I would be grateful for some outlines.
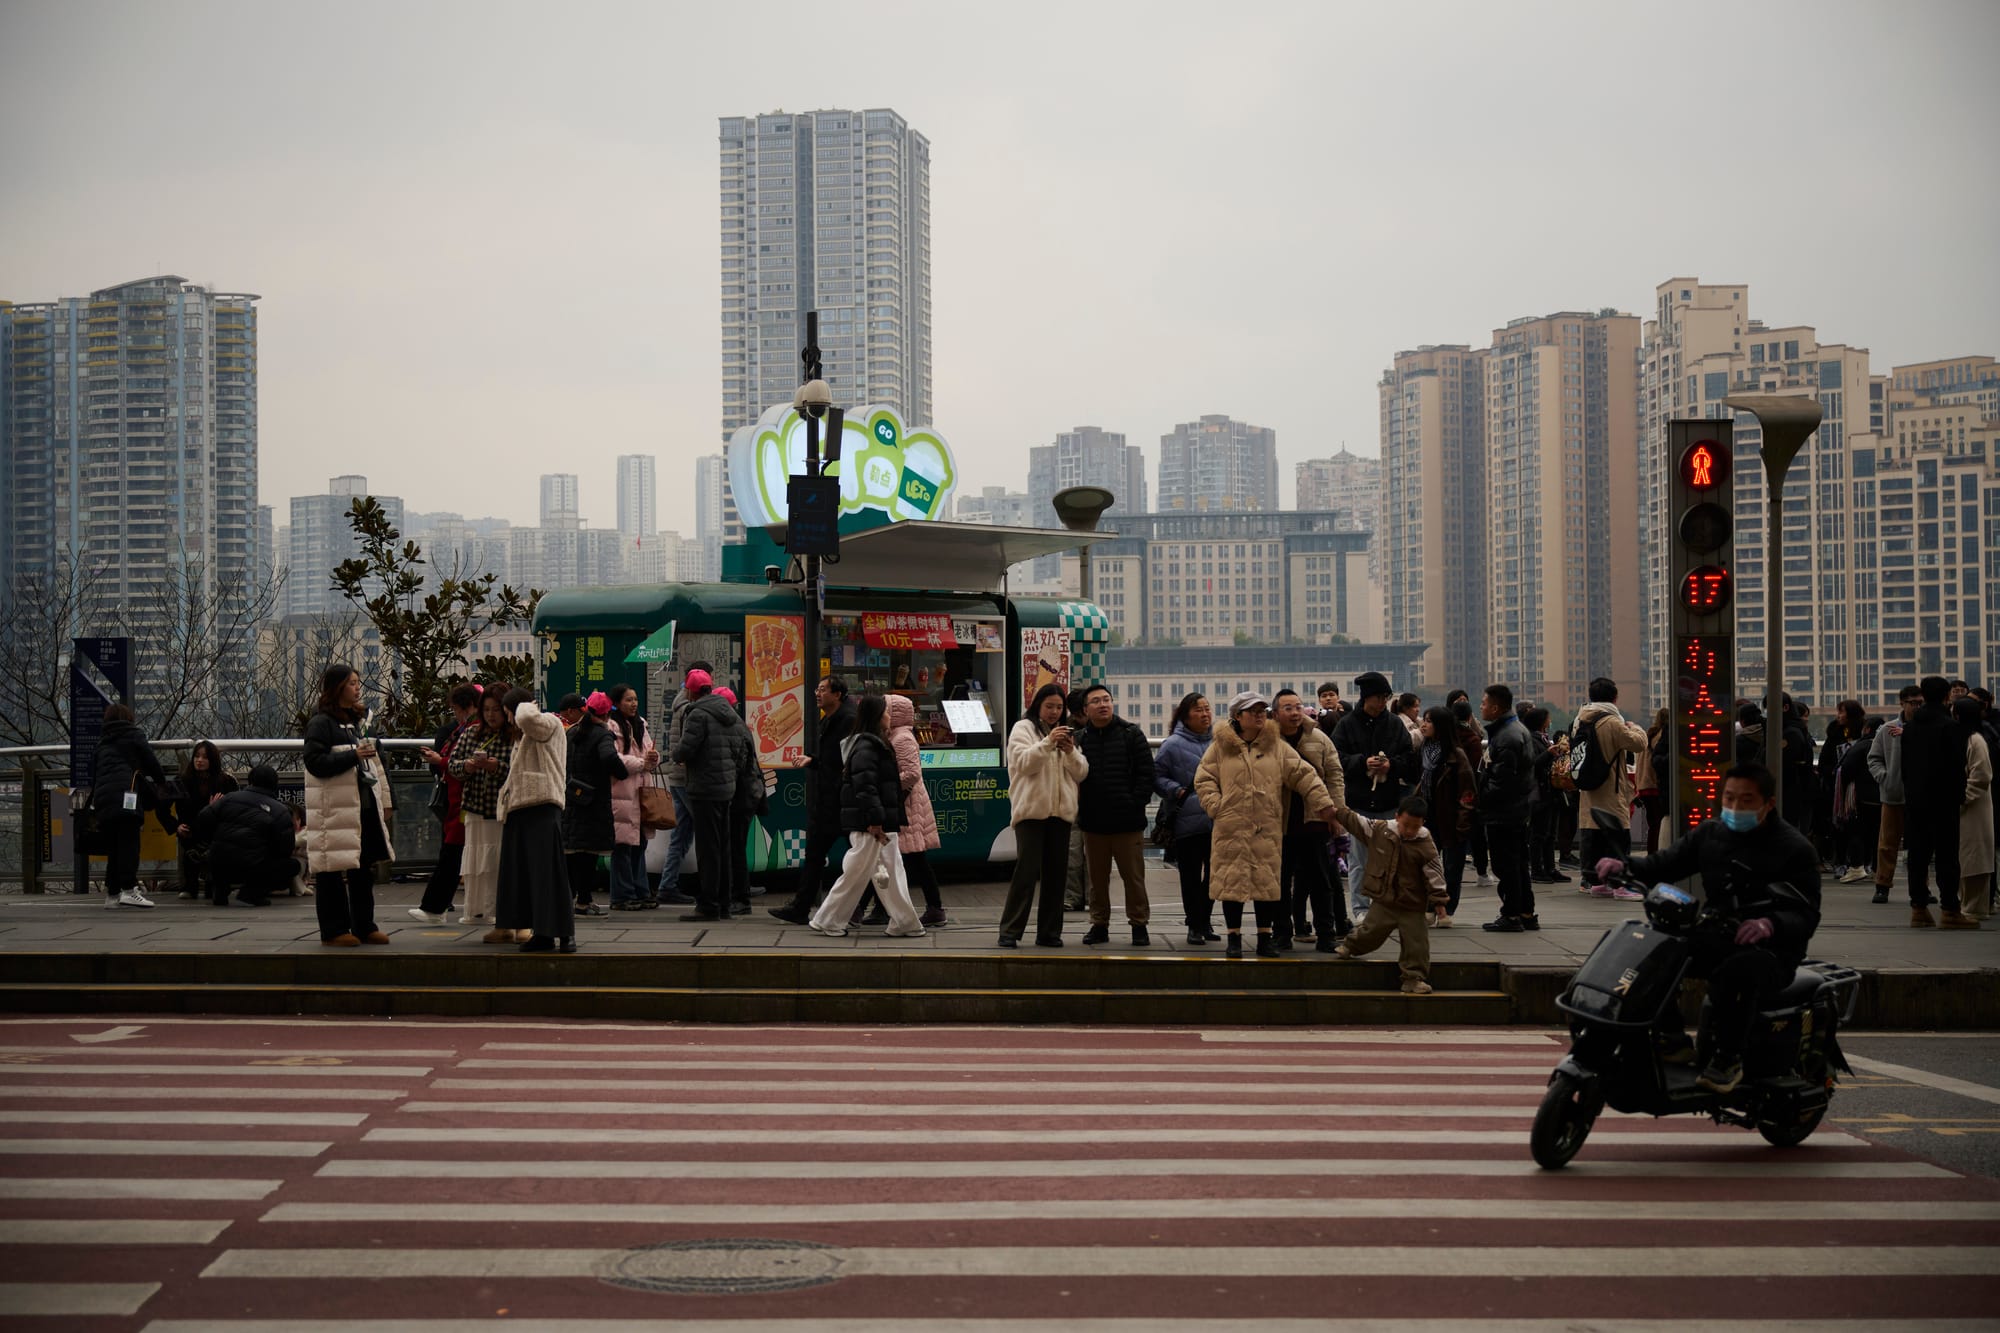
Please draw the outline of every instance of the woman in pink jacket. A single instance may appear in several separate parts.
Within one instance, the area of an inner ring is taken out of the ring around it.
[[[646,867],[639,790],[647,775],[658,768],[659,756],[652,744],[646,721],[638,714],[639,696],[631,685],[617,684],[608,693],[612,708],[610,726],[615,746],[628,771],[625,777],[611,782],[615,841],[610,862],[611,910],[633,911],[658,907],[658,897],[651,891]]]
[[[892,694],[886,699],[890,742],[896,758],[904,799],[904,821],[900,839],[901,857],[909,885],[922,888],[926,906],[919,922],[927,928],[948,925],[934,869],[928,863],[927,852],[940,846],[938,826],[922,773],[920,748],[914,734],[915,708],[909,697]]]

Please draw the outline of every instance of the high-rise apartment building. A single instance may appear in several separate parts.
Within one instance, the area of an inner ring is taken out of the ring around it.
[[[655,475],[656,459],[654,455],[620,455],[617,460],[617,528],[629,539],[644,539],[658,531],[657,491]]]
[[[1109,432],[1095,426],[1081,426],[1057,435],[1052,445],[1030,447],[1027,489],[1030,499],[1030,514],[1033,526],[1049,527],[1058,524],[1051,502],[1057,493],[1072,486],[1089,485],[1107,488],[1116,499],[1108,514],[1146,513],[1145,455],[1139,446],[1127,444],[1124,434]],[[1034,577],[1040,581],[1060,577],[1061,556],[1047,556],[1034,561]]]
[[[1340,452],[1329,458],[1302,460],[1295,468],[1296,491],[1295,508],[1304,511],[1347,511],[1356,530],[1374,531],[1379,524],[1382,493],[1380,459],[1352,454],[1344,445]]]
[[[1518,319],[1494,332],[1483,373],[1485,407],[1486,549],[1483,559],[1489,646],[1487,673],[1536,701],[1571,711],[1588,701],[1587,683],[1598,675],[1636,684],[1639,664],[1637,489],[1638,317],[1606,311]]]
[[[1160,513],[1214,510],[1243,510],[1276,511],[1279,507],[1279,480],[1275,431],[1236,421],[1225,415],[1204,415],[1197,422],[1183,423],[1162,438],[1155,508]]]
[[[291,497],[287,557],[288,574],[282,604],[287,615],[324,615],[336,613],[348,605],[344,597],[331,587],[331,573],[340,562],[360,556],[362,546],[349,521],[353,500],[371,495],[366,476],[348,474],[330,479],[326,493]],[[399,497],[374,495],[389,521],[400,532],[406,532],[404,501]]]
[[[544,528],[557,527],[580,527],[580,506],[578,477],[573,474],[545,474],[540,477],[539,526]]]
[[[90,296],[19,305],[0,302],[0,600],[78,560],[104,572],[97,591],[130,622],[193,592],[231,609],[254,604],[261,561],[258,552],[257,296],[212,292],[169,274],[96,290]]]
[[[740,544],[743,539],[743,526],[733,504],[727,502],[727,459],[725,453],[698,457],[695,469],[695,540],[704,552],[699,564],[684,575],[689,581],[715,581],[721,577],[720,547],[725,544]]]
[[[1382,526],[1373,536],[1380,548],[1386,600],[1384,635],[1394,642],[1429,644],[1422,661],[1423,682],[1477,689],[1487,674],[1486,553],[1485,352],[1465,345],[1427,346],[1397,354],[1379,384],[1382,479]]]
[[[959,495],[956,504],[955,520],[962,522],[983,522],[998,526],[1021,527],[1054,526],[1056,521],[1052,513],[1043,521],[1037,521],[1031,496],[1026,493],[1011,491],[1001,486],[985,486],[978,495]]]

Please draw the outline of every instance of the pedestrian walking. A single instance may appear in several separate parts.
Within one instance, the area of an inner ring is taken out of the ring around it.
[[[673,758],[681,743],[686,714],[695,697],[686,686],[685,679],[670,704],[668,713],[667,742],[662,761],[668,787],[675,811],[675,826],[668,834],[668,843],[658,885],[660,902],[675,906],[692,905],[695,899],[681,890],[682,867],[695,835],[693,809],[688,796],[686,766]],[[688,671],[712,672],[712,666],[703,659],[689,663]],[[812,781],[809,773],[808,788]]]
[[[661,758],[653,745],[647,721],[639,713],[639,692],[629,684],[616,683],[606,692],[613,706],[607,726],[625,772],[611,783],[614,840],[610,868],[612,910],[633,911],[658,907],[659,897],[650,884],[646,868],[645,840],[640,790],[648,775],[658,771]]]
[[[1359,675],[1354,683],[1359,703],[1342,718],[1333,737],[1344,773],[1347,806],[1372,818],[1392,818],[1403,797],[1411,792],[1420,773],[1420,760],[1401,719],[1389,709],[1392,692],[1387,678],[1377,671]],[[1358,918],[1368,907],[1360,886],[1366,874],[1367,847],[1364,839],[1355,838],[1351,846],[1348,869],[1348,891],[1353,915]]]
[[[900,694],[887,697],[887,716],[890,742],[897,761],[898,775],[904,798],[904,821],[899,846],[906,882],[924,892],[925,908],[919,922],[928,929],[948,924],[935,869],[928,860],[928,852],[941,848],[941,839],[930,795],[923,778],[920,746],[914,731],[916,712],[913,700]]]
[[[1912,927],[1978,928],[1959,908],[1959,818],[1967,787],[1967,734],[1954,721],[1947,703],[1950,682],[1940,676],[1928,676],[1919,682],[1922,704],[1911,717],[1902,738],[1906,844]],[[1940,917],[1931,917],[1930,875],[1935,870]]]
[[[1533,795],[1534,745],[1515,711],[1510,687],[1496,683],[1486,687],[1480,708],[1487,727],[1487,746],[1479,776],[1479,817],[1485,822],[1487,843],[1498,885],[1501,915],[1481,927],[1488,932],[1516,932],[1540,930],[1527,863],[1527,835]]]
[[[582,715],[567,731],[564,811],[561,824],[568,876],[578,915],[605,916],[608,909],[594,901],[591,888],[598,880],[600,863],[612,857],[617,845],[613,787],[644,772],[644,755],[622,755],[608,723],[614,709],[608,694],[596,690],[585,700]]]
[[[560,716],[542,712],[528,689],[509,690],[502,704],[512,724],[513,748],[495,807],[503,828],[495,910],[497,928],[531,934],[518,946],[522,952],[576,952],[574,903],[562,839],[568,770],[568,742]]]
[[[1302,797],[1305,809],[1330,824],[1336,814],[1332,798],[1311,764],[1284,742],[1269,719],[1269,700],[1248,690],[1231,698],[1228,723],[1218,727],[1196,770],[1194,793],[1213,821],[1209,896],[1223,904],[1227,958],[1241,958],[1243,904],[1252,904],[1257,932],[1256,955],[1265,959],[1281,956],[1273,938],[1282,894],[1283,842],[1292,794]]]
[[[516,731],[505,704],[505,691],[496,684],[482,691],[478,724],[459,737],[448,760],[449,770],[461,783],[460,809],[465,831],[464,872],[466,890],[461,924],[488,924],[484,943],[525,942],[529,935],[497,924],[497,898],[503,830],[498,807],[499,795],[509,775]]]
[[[1962,696],[1952,707],[1953,717],[1966,742],[1965,789],[1960,809],[1959,844],[1961,913],[1976,926],[1990,914],[1995,862],[1995,832],[1992,791],[1994,778],[1993,752],[1983,722],[1983,706],[1977,699]]]
[[[1578,714],[1571,736],[1571,771],[1577,785],[1585,887],[1595,897],[1638,900],[1642,895],[1595,881],[1594,867],[1607,856],[1624,862],[1631,856],[1630,815],[1636,789],[1629,767],[1632,758],[1647,752],[1647,736],[1639,726],[1624,719],[1617,706],[1618,686],[1610,678],[1598,676],[1587,685],[1589,700]],[[1607,816],[1614,827],[1603,827],[1597,815]]]
[[[847,683],[836,675],[820,679],[814,690],[820,719],[818,736],[812,747],[806,767],[806,839],[795,892],[788,904],[767,910],[772,917],[803,927],[809,922],[829,881],[827,870],[829,856],[843,839],[840,815],[841,745],[854,727],[855,705],[849,701]]]
[[[337,947],[391,943],[376,923],[374,893],[376,867],[394,859],[388,819],[394,806],[375,738],[368,734],[368,716],[362,704],[362,679],[351,665],[333,664],[322,673],[319,706],[303,731],[308,850],[315,875],[315,903],[322,945]]]
[[[1150,907],[1146,889],[1143,847],[1147,809],[1152,799],[1155,774],[1150,745],[1145,733],[1136,725],[1117,716],[1110,689],[1099,683],[1085,692],[1085,726],[1076,738],[1089,768],[1078,789],[1078,826],[1083,830],[1088,864],[1090,926],[1082,940],[1086,945],[1109,943],[1109,886],[1113,865],[1117,866],[1134,947],[1149,946]]]
[[[849,849],[837,881],[811,921],[812,928],[831,937],[847,936],[852,912],[880,869],[886,872],[886,881],[875,890],[889,918],[886,933],[893,937],[920,937],[927,934],[909,897],[900,852],[904,803],[894,750],[888,738],[887,701],[879,694],[864,694],[857,706],[854,731],[843,743],[843,780],[840,793],[842,826],[849,836]]]
[[[419,752],[443,787],[444,805],[440,811],[434,801],[432,807],[443,823],[440,851],[419,904],[407,910],[411,917],[430,924],[445,923],[463,875],[464,831],[462,781],[450,773],[450,757],[461,736],[477,727],[481,694],[480,687],[464,681],[451,689],[447,701],[453,718],[438,731],[431,746]]]
[[[1209,885],[1211,857],[1212,821],[1192,790],[1200,760],[1212,741],[1213,711],[1207,697],[1194,691],[1182,697],[1173,713],[1170,732],[1155,757],[1155,789],[1166,812],[1171,816],[1172,846],[1190,947],[1221,941],[1221,935],[1214,933]]]
[[[1015,948],[1026,931],[1031,907],[1035,908],[1037,946],[1062,947],[1063,905],[1070,837],[1077,811],[1079,786],[1089,767],[1067,724],[1063,691],[1056,684],[1045,684],[1034,695],[1027,713],[1009,732],[1006,761],[1009,777],[1010,818],[1017,856],[999,927],[998,947]]]
[[[166,782],[165,771],[128,705],[112,703],[103,712],[100,738],[94,753],[90,804],[106,858],[106,909],[150,909],[156,905],[138,887],[141,836],[146,813],[158,809],[158,794]]]
[[[1428,979],[1429,965],[1428,922],[1443,914],[1448,899],[1437,846],[1426,824],[1430,812],[1422,797],[1412,796],[1401,802],[1394,820],[1373,820],[1347,809],[1338,816],[1358,841],[1370,842],[1369,869],[1363,888],[1371,901],[1367,914],[1353,933],[1333,951],[1341,960],[1360,958],[1380,947],[1392,933],[1399,937],[1400,991],[1419,996],[1433,992]]]
[[[1336,905],[1330,872],[1329,845],[1331,827],[1303,804],[1303,798],[1294,792],[1288,801],[1282,846],[1279,911],[1273,929],[1273,940],[1280,952],[1290,951],[1295,940],[1313,942],[1317,951],[1330,953],[1336,940],[1352,929],[1344,900]],[[1336,807],[1345,801],[1345,783],[1336,747],[1307,719],[1301,697],[1286,688],[1273,695],[1270,724],[1276,728],[1281,740],[1312,767]]]
[[[1422,726],[1424,744],[1421,752],[1422,772],[1418,792],[1426,808],[1423,822],[1438,850],[1441,874],[1445,889],[1445,904],[1434,914],[1431,926],[1450,928],[1459,905],[1468,844],[1476,821],[1477,781],[1474,767],[1462,748],[1453,712],[1441,706],[1427,711]]]
[[[294,828],[291,810],[277,797],[278,775],[269,765],[257,765],[250,770],[247,788],[220,795],[197,814],[194,832],[207,851],[207,864],[215,906],[227,906],[231,893],[244,904],[255,907],[267,906],[276,892],[290,884],[299,869],[293,854]]]
[[[728,843],[732,806],[742,768],[741,748],[749,743],[747,732],[734,710],[715,695],[711,676],[705,671],[691,669],[685,680],[693,696],[674,757],[686,766],[688,794],[695,824],[699,882],[694,910],[680,918],[687,922],[726,920],[732,913],[732,894]]]
[[[1905,809],[1905,792],[1902,744],[1905,729],[1923,702],[1922,691],[1914,684],[1899,690],[1899,715],[1879,728],[1866,761],[1881,794],[1881,820],[1876,852],[1874,904],[1886,904],[1904,837]]]

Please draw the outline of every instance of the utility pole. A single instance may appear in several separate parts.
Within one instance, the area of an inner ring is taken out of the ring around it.
[[[803,567],[803,626],[804,677],[809,695],[815,695],[821,673],[822,559],[838,562],[838,481],[823,474],[819,425],[826,418],[828,429],[826,466],[839,462],[844,410],[832,405],[831,390],[824,380],[816,310],[806,313],[806,340],[801,352],[801,382],[793,403],[807,430],[804,473],[788,482],[786,552],[801,558]],[[805,737],[808,751],[818,744],[819,726],[816,702],[809,702],[805,712]]]

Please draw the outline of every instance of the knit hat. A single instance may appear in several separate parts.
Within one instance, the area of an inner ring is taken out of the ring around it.
[[[603,691],[593,691],[585,701],[584,706],[587,711],[601,718],[609,715],[612,710],[612,704],[608,696]]]
[[[1232,718],[1249,709],[1261,707],[1269,709],[1269,700],[1264,696],[1254,691],[1243,691],[1233,696],[1228,706],[1228,713]]]
[[[1372,671],[1360,674],[1356,678],[1354,684],[1357,697],[1364,700],[1371,697],[1389,695],[1394,692],[1386,676],[1381,673]]]
[[[707,692],[712,686],[712,676],[707,670],[696,668],[688,671],[685,676],[684,683],[687,690],[692,694],[699,694]]]
[[[737,697],[733,691],[726,686],[715,691],[716,696],[733,707],[737,702]]]

